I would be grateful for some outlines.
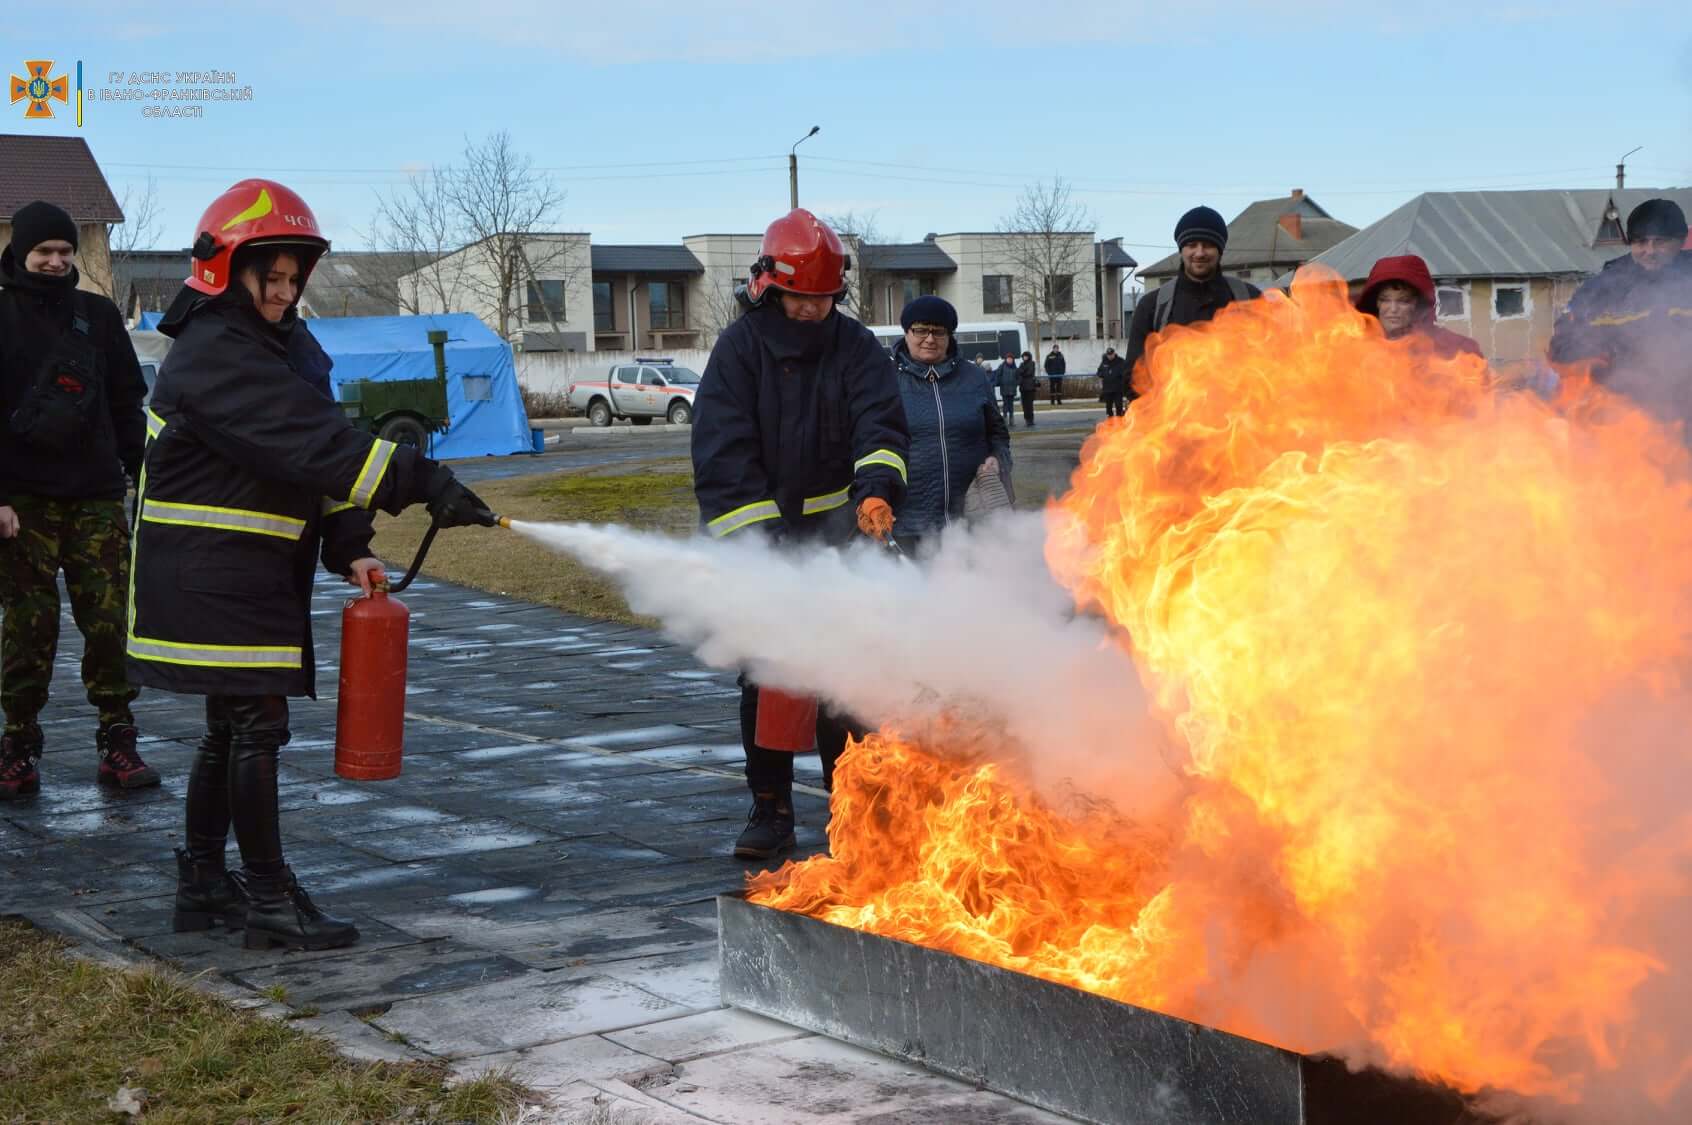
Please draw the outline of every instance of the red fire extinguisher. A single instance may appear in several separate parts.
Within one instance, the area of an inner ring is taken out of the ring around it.
[[[414,580],[439,528],[431,523],[406,574],[398,583],[390,584],[381,573],[373,574],[372,593],[349,600],[343,611],[334,773],[350,780],[387,780],[401,773],[403,744],[409,613],[403,603],[389,595],[403,591]],[[510,520],[496,516],[498,526],[510,527]]]
[[[816,726],[819,702],[812,696],[801,696],[759,684],[755,730],[755,744],[762,749],[800,753],[817,749]]]

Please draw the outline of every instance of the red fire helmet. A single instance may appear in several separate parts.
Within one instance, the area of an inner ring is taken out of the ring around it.
[[[301,274],[302,289],[319,257],[329,249],[330,242],[323,237],[313,212],[295,191],[277,182],[263,179],[246,179],[229,188],[208,207],[198,224],[186,286],[211,296],[225,291],[232,271],[232,256],[243,246],[256,243],[294,244],[302,247]]]
[[[842,297],[846,290],[844,274],[850,267],[850,260],[841,241],[832,229],[807,210],[797,208],[769,225],[763,237],[758,260],[753,264],[747,290],[748,299],[757,303],[770,288],[798,295]]]

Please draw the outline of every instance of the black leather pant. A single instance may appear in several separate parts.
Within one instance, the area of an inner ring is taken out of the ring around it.
[[[746,761],[745,771],[749,787],[753,793],[785,793],[791,791],[794,776],[792,752],[771,750],[756,746],[755,739],[757,721],[758,687],[743,676],[741,682],[740,724]],[[836,714],[825,706],[819,708],[817,722],[817,744],[822,766],[825,789],[831,791],[835,764],[842,753],[849,734],[861,736],[866,732],[850,718]]]
[[[221,858],[232,822],[245,868],[258,875],[278,875],[284,870],[278,811],[278,749],[289,740],[287,699],[282,696],[208,696],[206,703],[207,731],[198,749],[189,776],[186,804],[187,848],[191,857],[200,862]]]

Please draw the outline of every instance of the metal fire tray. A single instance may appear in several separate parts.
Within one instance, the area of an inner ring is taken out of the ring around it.
[[[1451,1090],[1370,1070],[1352,1074],[1338,1059],[1311,1057],[949,953],[834,925],[726,895],[719,897],[721,993],[728,1004],[915,1063],[1055,1112],[1106,1125],[1455,1125],[1488,1121]]]

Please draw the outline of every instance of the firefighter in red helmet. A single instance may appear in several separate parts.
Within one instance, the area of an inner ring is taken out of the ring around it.
[[[791,541],[841,545],[859,532],[886,541],[892,528],[892,510],[905,491],[909,437],[896,378],[887,354],[866,327],[838,311],[850,260],[834,231],[806,210],[795,209],[769,226],[741,297],[745,312],[717,339],[697,393],[692,445],[696,496],[705,530],[714,537],[761,533]],[[756,745],[758,688],[742,678],[741,722],[747,781],[754,797],[749,823],[736,842],[735,855],[763,860],[795,846],[792,754]],[[824,708],[818,717],[817,740],[827,785],[848,733],[846,720]]]
[[[298,320],[297,303],[312,269],[329,246],[306,202],[282,184],[253,178],[232,186],[208,208],[195,231],[190,275],[159,327],[176,341],[159,373],[147,417],[148,438],[138,490],[127,652],[131,675],[141,685],[206,697],[207,728],[191,768],[186,799],[186,848],[178,851],[177,931],[245,925],[247,947],[334,948],[357,940],[355,925],[317,910],[284,863],[278,819],[278,749],[289,740],[287,696],[314,695],[310,600],[315,562],[365,587],[380,565],[370,551],[372,508],[393,512],[423,502],[443,527],[492,522],[492,516],[444,465],[353,428],[327,394],[327,359]],[[243,861],[242,873],[227,873],[223,851],[232,824]]]

